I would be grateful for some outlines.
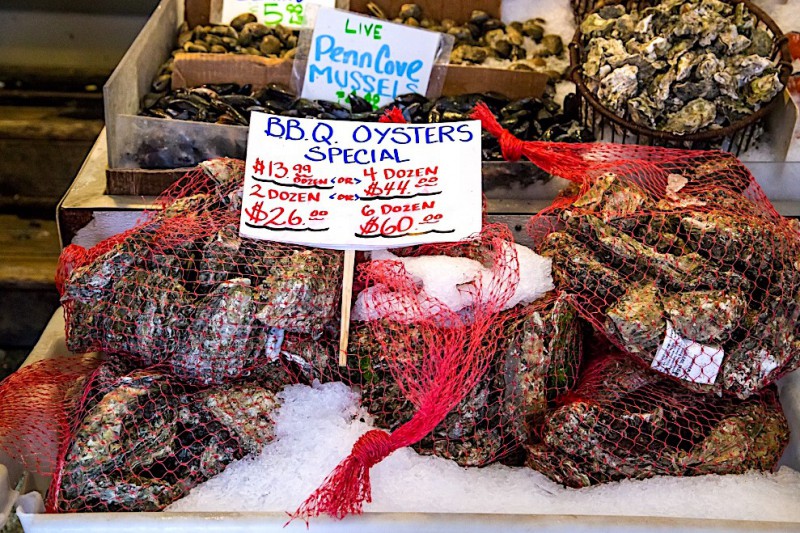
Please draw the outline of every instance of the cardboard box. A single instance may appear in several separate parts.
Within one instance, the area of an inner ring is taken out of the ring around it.
[[[262,87],[272,82],[291,87],[293,61],[280,58],[270,58],[258,56],[246,55],[194,54],[185,53],[176,55],[173,69],[172,84],[173,89],[188,87],[195,87],[206,84],[222,84],[226,83],[251,84],[255,87]]]

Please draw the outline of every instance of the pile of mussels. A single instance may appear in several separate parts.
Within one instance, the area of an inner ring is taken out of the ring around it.
[[[779,58],[772,58],[774,35],[741,3],[729,3],[719,0],[668,1],[629,14],[623,5],[606,6],[587,16],[580,26],[583,42],[582,70],[587,87],[594,93],[602,105],[617,115],[647,128],[681,134],[687,134],[728,126],[750,115],[772,100],[784,88],[780,79]]]
[[[578,113],[574,95],[567,96],[563,110],[547,91],[541,99],[529,97],[513,101],[496,93],[468,94],[452,97],[441,97],[434,100],[413,93],[397,97],[392,103],[376,110],[364,99],[355,95],[348,96],[348,105],[335,102],[297,98],[288,89],[273,83],[264,88],[254,90],[250,85],[240,86],[235,84],[211,85],[189,89],[178,89],[164,95],[152,94],[145,96],[143,116],[236,125],[248,125],[250,112],[255,111],[291,117],[342,120],[378,121],[388,109],[399,108],[408,123],[433,123],[466,120],[478,102],[485,102],[497,117],[501,125],[522,140],[539,140],[569,142],[589,142],[594,140],[590,131],[577,123]],[[483,140],[483,160],[498,161],[503,160],[497,139],[484,131]]]

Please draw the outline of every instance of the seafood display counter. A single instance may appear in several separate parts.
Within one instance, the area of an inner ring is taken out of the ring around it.
[[[355,94],[343,103],[298,98],[288,89],[298,32],[266,27],[244,13],[225,26],[204,20],[220,3],[214,0],[163,0],[106,85],[106,124],[56,213],[63,254],[56,277],[62,303],[20,372],[0,386],[0,399],[34,390],[5,423],[0,412],[0,470],[0,527],[14,512],[27,533],[154,530],[275,531],[310,528],[325,531],[790,531],[800,529],[800,328],[800,240],[800,152],[796,105],[789,95],[788,47],[776,25],[747,1],[696,0],[684,8],[672,0],[631,15],[623,5],[592,6],[569,24],[527,16],[517,23],[500,20],[500,2],[480,0],[473,11],[433,2],[349,2],[350,7],[382,19],[450,34],[455,77],[472,69],[480,83],[451,85],[454,94],[396,96],[394,118]],[[354,253],[358,273],[351,313],[339,310],[346,260],[341,252],[240,237],[246,136],[251,111],[314,119],[436,123],[477,117],[482,123],[483,226],[472,240]],[[655,144],[673,134],[667,145],[728,151],[684,151],[596,142],[624,131],[622,120]],[[17,448],[3,440],[19,421],[28,424]],[[565,28],[576,29],[572,70],[568,70]],[[509,142],[537,165],[505,159]],[[591,124],[592,106],[604,106],[605,120]],[[579,83],[578,94],[564,95],[569,74]],[[513,79],[507,97],[491,90]],[[349,317],[349,343],[337,344]],[[711,133],[730,133],[721,146]],[[557,14],[572,10],[561,0]]]
[[[608,531],[631,533],[658,531],[692,532],[731,531],[756,531],[771,532],[796,531],[800,524],[800,515],[793,521],[726,519],[702,519],[691,513],[685,514],[669,504],[660,512],[648,515],[641,512],[642,504],[632,500],[625,503],[627,496],[618,494],[623,500],[597,506],[590,503],[593,497],[602,498],[595,490],[595,496],[587,495],[584,501],[591,512],[587,513],[579,506],[560,512],[533,509],[521,514],[518,509],[508,514],[496,513],[432,512],[370,512],[341,521],[324,518],[315,519],[310,526],[313,531],[374,531],[379,528],[391,532],[470,532],[503,530],[513,532],[542,531],[555,533],[577,531],[595,532]],[[307,526],[301,521],[295,521],[285,527],[287,516],[284,512],[208,512],[44,514],[41,493],[47,486],[47,480],[35,479],[5,457],[0,467],[0,520],[7,517],[13,506],[26,533],[67,532],[103,532],[112,529],[121,533],[135,533],[154,530],[175,531],[201,530],[214,532],[305,531]],[[781,459],[782,468],[800,469],[800,371],[783,377],[779,383],[780,399],[793,436]],[[63,312],[60,308],[54,315],[24,365],[47,359],[66,355]],[[685,493],[677,482],[663,493],[680,502],[694,497],[705,499],[709,494],[692,494],[697,490],[686,477]],[[767,508],[751,511],[766,516],[786,513]],[[732,502],[731,507],[748,505],[744,502]],[[776,506],[786,504],[782,500],[776,499]],[[604,508],[620,513],[602,512]]]
[[[787,521],[773,520],[745,520],[738,514],[727,520],[719,516],[726,511],[717,509],[713,520],[700,519],[695,513],[682,514],[676,506],[652,514],[630,503],[628,513],[619,510],[629,496],[623,495],[609,508],[616,512],[606,516],[591,503],[596,493],[586,493],[584,507],[579,503],[567,510],[539,509],[534,508],[521,512],[518,506],[492,514],[455,512],[394,513],[372,512],[340,522],[327,519],[314,520],[312,527],[322,530],[372,530],[377,527],[393,531],[480,531],[501,528],[511,531],[543,530],[548,531],[648,531],[659,530],[682,531],[710,531],[722,528],[732,531],[794,531],[800,524],[800,517]],[[17,501],[17,513],[26,531],[104,530],[111,526],[120,531],[141,531],[156,528],[201,528],[219,531],[282,530],[287,516],[282,512],[246,513],[239,512],[223,513],[172,512],[168,513],[85,513],[58,515],[40,514],[43,509],[41,499],[33,490],[22,496],[9,489],[6,501]],[[104,136],[101,135],[60,208],[60,221],[63,244],[77,243],[89,247],[106,238],[133,227],[140,218],[142,210],[152,206],[153,197],[135,197],[104,194],[106,165]],[[501,186],[488,189],[490,215],[495,221],[506,222],[518,235],[524,235],[524,227],[531,214],[548,206],[566,183],[558,178],[550,178],[513,192]],[[799,165],[790,163],[750,163],[750,167],[781,213],[791,217],[800,215]],[[791,439],[780,463],[784,474],[800,468],[800,373],[794,372],[781,380],[779,387],[781,404],[791,431]],[[59,309],[27,363],[66,354],[63,315]],[[686,489],[682,488],[683,480],[677,480],[665,494],[678,501],[695,498],[697,490],[686,477]],[[762,516],[786,516],[785,502],[776,496],[776,509],[761,508]],[[21,468],[6,461],[15,483]],[[29,490],[33,485],[28,476],[16,488]],[[35,486],[41,490],[46,490],[47,482],[40,480]],[[289,528],[305,528],[304,524],[294,522]]]

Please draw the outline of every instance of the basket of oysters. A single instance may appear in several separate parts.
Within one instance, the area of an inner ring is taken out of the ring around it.
[[[737,154],[747,149],[762,132],[765,117],[780,103],[780,95],[787,83],[791,70],[791,61],[786,39],[776,24],[761,10],[748,1],[696,0],[685,1],[667,0],[660,3],[598,4],[582,21],[570,47],[572,74],[581,102],[582,120],[600,137],[611,141],[693,148],[720,148]]]

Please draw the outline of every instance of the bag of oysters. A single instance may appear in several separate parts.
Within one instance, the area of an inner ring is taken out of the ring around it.
[[[514,242],[506,226],[486,225],[478,238],[469,242],[427,245],[371,252],[360,268],[361,278],[353,308],[348,364],[355,385],[361,390],[362,404],[374,418],[374,425],[392,431],[413,419],[418,401],[432,368],[454,363],[454,372],[468,375],[467,358],[456,357],[450,362],[441,349],[481,355],[483,368],[468,380],[467,394],[413,447],[417,452],[451,459],[463,466],[482,466],[498,460],[514,461],[514,454],[527,439],[527,420],[540,419],[558,396],[567,392],[575,382],[582,349],[581,326],[574,308],[552,290],[549,260]]]
[[[0,449],[28,471],[52,478],[46,501],[47,512],[91,511],[96,512],[138,511],[158,511],[187,494],[194,487],[224,470],[231,462],[258,452],[275,437],[273,415],[280,405],[275,393],[297,379],[277,362],[259,368],[246,378],[209,386],[188,383],[169,374],[167,367],[135,368],[127,358],[111,355],[100,358],[96,354],[59,357],[41,360],[19,370],[0,384],[0,399],[4,407],[0,417]]]
[[[397,449],[408,445],[419,453],[450,459],[463,466],[483,466],[496,461],[519,465],[524,462],[524,444],[529,443],[529,429],[542,421],[544,415],[575,383],[582,353],[582,326],[574,308],[553,289],[550,260],[514,242],[508,227],[484,223],[482,232],[473,239],[457,243],[433,244],[370,252],[359,265],[351,321],[351,332],[346,371],[375,427],[356,442],[349,457],[343,460],[294,516],[306,518],[325,513],[338,517],[359,512],[370,493],[369,469]]]
[[[727,394],[746,399],[800,365],[800,236],[798,223],[779,216],[745,166],[731,154],[717,151],[693,151],[632,145],[521,142],[499,127],[491,114],[480,108],[475,114],[499,138],[507,159],[527,158],[546,171],[572,182],[549,207],[533,217],[528,228],[541,254],[551,258],[555,284],[588,322],[630,357],[674,379],[692,391]]]
[[[744,400],[727,395],[723,396],[697,394],[664,375],[647,368],[613,350],[601,348],[595,352],[595,359],[581,374],[580,382],[574,391],[561,399],[561,405],[547,414],[546,421],[539,427],[536,441],[527,446],[527,464],[556,482],[574,488],[627,479],[646,479],[657,475],[690,476],[709,474],[740,474],[753,470],[765,472],[774,470],[789,440],[789,428],[773,386]]]
[[[137,227],[100,243],[88,250],[70,244],[62,253],[57,281],[65,314],[67,347],[74,353],[98,352],[122,354],[138,367],[164,366],[170,374],[189,383],[208,385],[232,381],[278,359],[285,335],[307,340],[320,338],[334,320],[341,288],[342,252],[240,238],[238,231],[244,171],[243,161],[219,158],[201,164],[160,197],[161,210],[151,211]]]

